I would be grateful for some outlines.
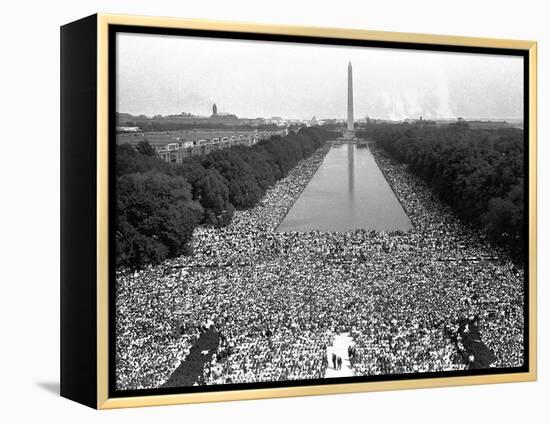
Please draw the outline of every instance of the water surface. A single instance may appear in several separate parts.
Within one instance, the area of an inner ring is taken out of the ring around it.
[[[312,179],[292,207],[277,229],[278,232],[298,231],[302,232],[313,230],[342,232],[358,229],[370,229],[378,231],[399,230],[405,231],[412,228],[412,224],[378,166],[368,148],[358,148],[353,143],[333,146]]]

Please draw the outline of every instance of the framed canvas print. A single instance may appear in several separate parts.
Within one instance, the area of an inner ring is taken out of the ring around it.
[[[320,28],[278,26],[115,15],[94,15],[61,27],[61,395],[95,408],[108,408],[536,380],[536,42]]]

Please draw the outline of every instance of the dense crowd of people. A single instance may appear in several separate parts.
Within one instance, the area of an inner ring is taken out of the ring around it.
[[[467,361],[447,332],[464,319],[475,315],[483,341],[497,358],[491,366],[514,367],[523,365],[523,269],[513,264],[478,232],[464,226],[430,191],[420,180],[373,146],[372,151],[378,164],[414,225],[414,229],[405,233],[361,230],[343,233],[331,232],[276,232],[277,227],[323,161],[327,148],[322,149],[296,166],[287,177],[269,189],[261,202],[250,210],[236,212],[231,224],[224,228],[196,227],[193,237],[193,254],[166,261],[138,272],[117,273],[116,322],[116,382],[118,390],[160,387],[184,358],[203,328],[214,325],[221,335],[222,342],[206,367],[200,383],[217,384],[322,378],[328,365],[327,352],[336,334],[349,332],[355,342],[351,364],[357,375],[399,374],[417,372],[462,370],[473,364],[469,354]]]

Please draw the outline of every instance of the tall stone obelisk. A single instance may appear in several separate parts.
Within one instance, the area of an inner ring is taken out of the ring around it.
[[[350,60],[348,67],[348,94],[347,117],[347,125],[348,137],[354,137],[354,113],[353,90],[353,83],[352,66]],[[353,133],[349,133],[350,130]]]

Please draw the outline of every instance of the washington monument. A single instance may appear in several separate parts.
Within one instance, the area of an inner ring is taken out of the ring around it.
[[[348,94],[347,117],[347,131],[354,131],[354,118],[353,87],[353,78],[351,60],[348,65]],[[353,136],[355,134],[349,134]]]
[[[354,143],[358,141],[355,137],[354,124],[354,112],[353,89],[353,80],[352,65],[350,60],[348,67],[348,80],[347,113],[347,125],[342,137],[338,139],[341,142],[350,143],[350,142]]]
[[[347,103],[347,123],[346,128],[343,132],[343,136],[336,140],[340,143],[355,143],[359,140],[355,137],[354,122],[354,112],[353,89],[353,74],[351,60],[348,65],[348,80]]]

